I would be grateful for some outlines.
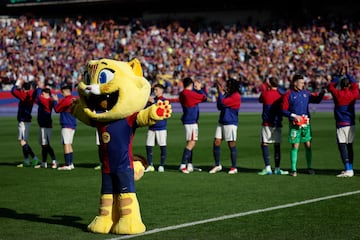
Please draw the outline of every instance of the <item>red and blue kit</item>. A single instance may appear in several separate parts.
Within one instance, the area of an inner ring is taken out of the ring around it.
[[[102,185],[101,192],[102,194],[135,192],[134,179],[133,158],[132,147],[135,131],[138,126],[136,122],[137,113],[134,114],[126,118],[107,123],[103,123],[99,122],[97,126],[97,130],[99,134],[100,145],[99,150],[100,159],[102,164]]]
[[[284,92],[279,89],[274,89],[270,87],[269,87],[267,83],[263,83],[261,87],[261,94],[259,98],[259,103],[263,103],[262,116],[262,125],[264,126],[277,127],[282,127],[282,121],[283,117],[281,107],[282,95],[283,97]]]
[[[181,104],[183,112],[183,114],[181,118],[182,123],[185,124],[193,124],[198,122],[199,118],[199,108],[198,104],[207,100],[207,97],[204,91],[200,90],[200,91],[185,89],[180,93],[179,98],[179,100]]]

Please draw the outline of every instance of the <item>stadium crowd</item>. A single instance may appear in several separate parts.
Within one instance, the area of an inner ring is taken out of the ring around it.
[[[143,65],[144,75],[153,84],[160,83],[166,86],[165,93],[176,96],[182,88],[180,79],[188,77],[199,80],[204,84],[205,90],[210,96],[216,91],[215,84],[218,79],[225,80],[231,77],[240,80],[243,95],[257,94],[264,79],[275,75],[280,81],[280,86],[289,88],[289,80],[296,73],[304,74],[307,78],[308,88],[312,91],[318,91],[337,69],[339,62],[345,60],[349,63],[351,73],[359,82],[360,78],[360,31],[358,23],[344,22],[331,22],[326,25],[316,22],[305,26],[259,27],[247,25],[235,25],[217,27],[207,26],[201,27],[176,21],[155,23],[134,19],[126,23],[118,23],[113,20],[92,20],[79,17],[75,19],[66,18],[50,20],[22,16],[15,18],[0,19],[0,88],[8,91],[18,78],[33,82],[41,81],[54,89],[59,89],[66,83],[74,87],[81,78],[86,62],[91,59],[108,58],[127,61],[135,57],[139,59]]]

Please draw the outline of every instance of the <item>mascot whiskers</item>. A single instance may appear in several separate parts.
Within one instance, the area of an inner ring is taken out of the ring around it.
[[[172,112],[171,106],[168,101],[158,103],[145,108],[148,99],[150,95],[151,87],[149,83],[143,76],[140,62],[136,59],[129,62],[118,61],[109,59],[101,59],[99,60],[92,60],[87,63],[83,79],[78,86],[79,99],[73,104],[72,113],[82,122],[97,129],[100,142],[100,158],[102,165],[102,181],[99,213],[88,226],[88,230],[95,233],[134,234],[145,232],[146,228],[141,219],[140,209],[135,190],[135,182],[143,176],[146,162],[137,160],[144,160],[133,154],[132,149],[132,144],[136,128],[151,125],[157,121],[170,117]]]

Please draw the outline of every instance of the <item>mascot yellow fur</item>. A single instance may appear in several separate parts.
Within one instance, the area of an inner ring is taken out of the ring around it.
[[[144,232],[146,228],[142,221],[139,204],[136,196],[134,182],[143,176],[145,167],[136,155],[132,154],[132,143],[136,128],[151,125],[157,121],[170,117],[172,112],[171,106],[168,101],[158,103],[145,108],[147,102],[150,95],[151,87],[149,83],[143,76],[140,62],[136,59],[129,62],[118,61],[109,59],[90,60],[86,67],[83,79],[78,86],[79,99],[73,105],[72,112],[79,120],[88,125],[96,128],[99,134],[100,146],[100,158],[102,165],[102,181],[99,213],[88,226],[88,230],[95,233],[136,234]]]

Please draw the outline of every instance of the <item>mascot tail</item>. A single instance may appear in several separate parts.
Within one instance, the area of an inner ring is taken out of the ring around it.
[[[116,222],[111,230],[112,233],[117,234],[137,234],[145,232],[146,228],[142,221],[140,213],[140,209],[138,201],[135,193],[123,193],[118,195],[117,199],[114,200],[117,201],[117,206],[120,214],[120,218],[118,222]]]

